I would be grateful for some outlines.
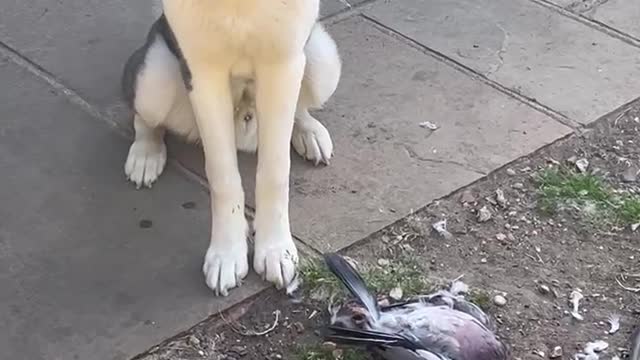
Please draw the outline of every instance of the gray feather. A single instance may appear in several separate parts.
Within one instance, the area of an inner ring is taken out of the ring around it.
[[[335,253],[329,253],[324,255],[324,259],[328,267],[341,281],[345,285],[352,295],[360,301],[374,318],[377,319],[380,317],[380,313],[377,301],[373,295],[369,291],[364,281],[358,272],[341,256]]]

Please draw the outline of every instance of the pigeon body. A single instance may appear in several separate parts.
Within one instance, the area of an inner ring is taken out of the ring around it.
[[[506,360],[508,356],[507,348],[492,331],[492,323],[480,308],[464,299],[456,289],[455,283],[449,289],[401,303],[381,308],[354,268],[340,256],[336,254],[325,254],[325,260],[330,269],[345,285],[357,300],[345,304],[332,317],[327,339],[339,343],[371,347],[386,359],[393,360]]]

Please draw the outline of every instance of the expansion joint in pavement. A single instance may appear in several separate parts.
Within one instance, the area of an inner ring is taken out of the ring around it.
[[[15,64],[29,72],[38,78],[46,82],[50,86],[58,92],[66,96],[71,103],[79,107],[91,116],[102,120],[106,123],[121,135],[129,138],[133,138],[132,133],[118,125],[116,121],[102,112],[92,105],[74,90],[66,86],[53,75],[45,69],[4,42],[0,40],[0,54],[7,58]]]
[[[529,0],[539,5],[549,9],[575,21],[579,22],[608,35],[635,47],[640,47],[640,39],[612,27],[604,23],[594,19],[592,19],[580,14],[576,14],[562,7],[547,0]]]
[[[510,97],[515,99],[544,114],[575,131],[580,131],[583,125],[559,112],[539,102],[535,99],[526,96],[491,79],[486,76],[438,51],[433,49],[410,37],[388,26],[365,14],[360,14],[361,17],[373,24],[374,28],[382,32],[399,40],[415,49],[440,61],[448,65],[470,77],[486,84]]]

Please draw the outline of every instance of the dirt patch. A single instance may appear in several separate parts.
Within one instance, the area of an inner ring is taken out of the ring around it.
[[[563,353],[559,358],[570,359],[589,341],[604,340],[610,344],[602,358],[624,357],[630,334],[640,321],[640,294],[631,290],[640,287],[640,235],[633,207],[621,216],[619,199],[635,199],[640,192],[638,173],[640,166],[640,105],[634,104],[603,119],[579,136],[572,136],[511,164],[476,183],[426,207],[413,215],[373,235],[343,252],[368,268],[382,293],[388,292],[390,287],[405,283],[392,281],[394,274],[422,274],[424,287],[414,281],[406,293],[435,286],[439,283],[460,277],[477,292],[475,300],[496,318],[500,334],[511,347],[515,359],[547,359],[557,346],[561,347]],[[327,296],[311,296],[323,274],[316,272],[313,279],[307,282],[307,296],[298,302],[274,291],[268,291],[220,316],[215,317],[141,355],[138,359],[297,359],[314,360],[338,358],[347,359],[366,359],[364,352],[341,350],[322,345],[316,331],[327,321]],[[555,169],[564,169],[572,181],[574,175],[596,179],[596,188],[590,181],[571,183],[556,182],[552,192],[547,193],[539,176]],[[572,315],[568,297],[576,290],[583,295],[578,316]],[[608,334],[607,318],[613,314],[621,315],[621,327],[615,334]],[[434,229],[433,224],[445,219],[450,236],[443,236]],[[596,204],[613,216],[592,213],[594,199],[604,202]],[[506,299],[506,304],[496,305],[493,300],[497,294]],[[411,258],[411,269],[397,269]],[[268,331],[275,324],[275,312],[280,312],[274,331]]]

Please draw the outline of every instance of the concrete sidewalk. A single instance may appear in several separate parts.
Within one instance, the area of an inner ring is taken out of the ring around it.
[[[200,269],[209,234],[208,194],[202,184],[203,167],[201,150],[174,142],[169,150],[173,163],[152,190],[137,191],[124,179],[123,164],[128,148],[129,117],[119,98],[119,76],[126,57],[141,43],[154,16],[153,0],[121,1],[36,0],[4,3],[0,12],[0,209],[0,324],[0,357],[14,360],[65,359],[126,359],[265,288],[254,275],[228,298],[215,298],[205,286]],[[344,62],[344,75],[338,92],[318,117],[328,126],[336,146],[336,157],[328,168],[315,168],[293,157],[291,204],[292,227],[304,251],[339,250],[417,209],[583,126],[640,95],[640,81],[635,80],[640,70],[640,5],[613,0],[603,3],[587,0],[438,0],[370,1],[362,4],[325,0],[322,11],[329,30],[337,40]],[[241,156],[249,207],[253,205],[254,157]],[[419,125],[427,121],[439,127],[434,131]]]

